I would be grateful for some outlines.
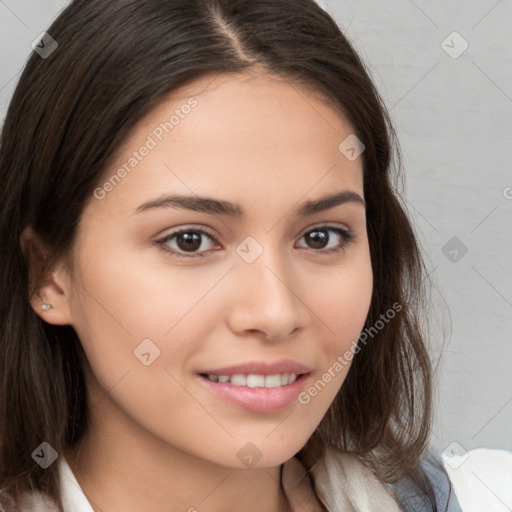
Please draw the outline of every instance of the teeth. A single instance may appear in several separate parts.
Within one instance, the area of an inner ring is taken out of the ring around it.
[[[292,383],[297,379],[297,374],[290,374],[286,373],[282,374],[268,375],[268,376],[253,374],[246,375],[240,374],[235,374],[231,376],[223,375],[218,376],[216,375],[207,374],[208,379],[214,382],[225,383],[229,383],[236,386],[242,386],[254,388],[257,387],[274,388],[284,386]]]
[[[247,387],[264,387],[265,385],[265,377],[261,375],[255,375],[251,374],[247,376],[246,383]]]
[[[240,374],[236,374],[231,376],[230,380],[231,384],[238,386],[246,386],[247,384],[247,380],[245,375]]]
[[[277,375],[273,375],[267,376],[266,375],[264,384],[266,388],[280,387],[281,385],[281,377],[278,373]]]

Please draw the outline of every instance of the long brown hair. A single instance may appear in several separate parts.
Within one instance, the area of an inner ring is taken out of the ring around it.
[[[298,455],[309,472],[329,445],[357,455],[384,482],[391,483],[410,477],[437,511],[433,491],[420,464],[427,452],[432,417],[432,371],[421,323],[425,293],[425,270],[416,239],[399,191],[400,169],[399,151],[390,119],[362,61],[331,17],[312,0],[75,0],[59,16],[47,31],[59,45],[46,59],[34,52],[28,60],[10,103],[1,137],[0,158],[0,290],[0,505],[15,508],[18,495],[31,488],[48,494],[62,508],[56,463],[42,470],[30,455],[45,440],[60,454],[65,446],[76,446],[87,428],[87,405],[83,366],[86,362],[81,343],[72,327],[46,324],[34,312],[28,300],[37,287],[38,277],[72,248],[80,216],[113,155],[135,124],[172,90],[207,73],[236,73],[256,66],[316,92],[346,115],[363,144],[364,191],[374,287],[365,330],[374,327],[386,310],[395,309],[395,316],[368,342],[361,342],[346,380],[321,423]],[[46,258],[20,250],[19,235],[29,224],[52,251]],[[42,268],[30,270],[38,261]]]

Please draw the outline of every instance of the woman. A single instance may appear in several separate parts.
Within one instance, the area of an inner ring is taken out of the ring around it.
[[[393,184],[393,132],[386,111],[360,59],[329,15],[310,0],[77,0],[64,10],[36,47],[17,86],[5,122],[0,153],[2,254],[2,373],[0,446],[2,506],[7,510],[167,511],[266,510],[459,510],[441,466],[427,451],[432,410],[431,368],[421,328],[424,269],[413,230]]]

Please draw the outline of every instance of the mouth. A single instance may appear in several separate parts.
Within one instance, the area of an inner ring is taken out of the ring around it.
[[[223,402],[251,412],[264,413],[276,412],[285,409],[293,404],[305,386],[306,381],[311,373],[311,369],[303,365],[288,360],[273,364],[263,363],[249,363],[227,367],[216,370],[207,370],[196,373],[201,383],[213,396],[220,398]]]

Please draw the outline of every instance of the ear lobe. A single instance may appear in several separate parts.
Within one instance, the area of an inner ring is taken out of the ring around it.
[[[67,278],[61,280],[60,275],[60,270],[50,271],[45,275],[39,288],[34,292],[30,298],[30,302],[35,312],[46,322],[55,325],[71,325],[72,321],[71,310],[70,310],[68,289],[66,285],[69,282]],[[65,285],[60,281],[64,281]]]
[[[45,322],[56,325],[72,325],[72,319],[69,301],[70,293],[70,280],[62,262],[50,268],[48,257],[49,251],[39,235],[31,227],[27,226],[20,236],[20,245],[27,264],[29,276],[29,288],[27,292],[28,298],[33,309]]]

